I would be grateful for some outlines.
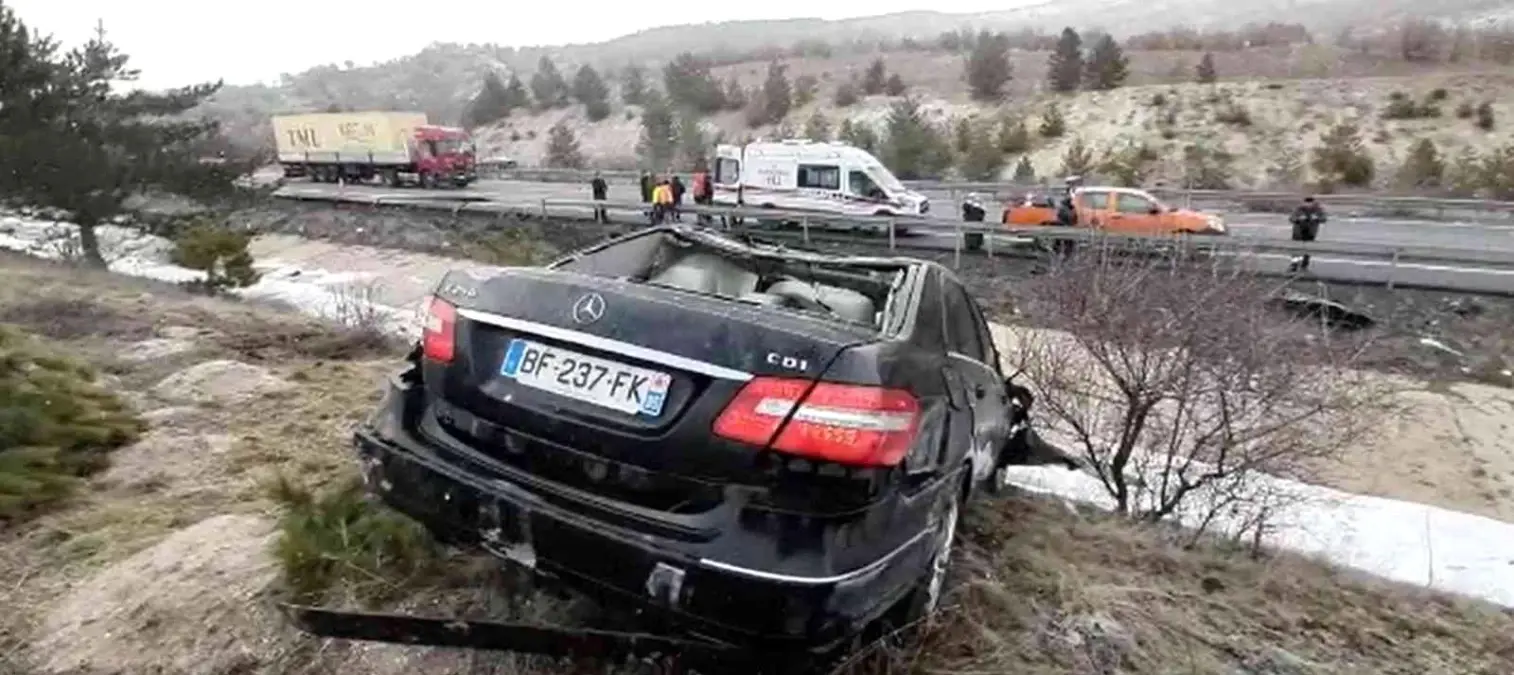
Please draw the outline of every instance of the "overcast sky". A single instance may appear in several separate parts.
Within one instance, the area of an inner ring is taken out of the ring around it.
[[[488,0],[328,2],[317,0],[262,0],[250,3],[223,3],[210,0],[5,0],[25,22],[71,47],[88,39],[97,19],[103,20],[110,38],[132,57],[132,64],[143,72],[139,86],[157,88],[223,78],[232,85],[273,80],[281,73],[350,60],[362,64],[413,54],[432,42],[489,43],[517,46],[601,41],[655,26],[712,21],[812,17],[832,19],[919,9],[954,12],[999,10],[1029,4],[1029,0],[869,0],[844,10],[806,0],[760,0],[756,2],[689,2],[643,3],[618,0],[537,1],[529,0]],[[676,9],[673,16],[651,9],[660,5]]]

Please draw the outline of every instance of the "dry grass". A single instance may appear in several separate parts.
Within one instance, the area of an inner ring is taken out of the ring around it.
[[[930,630],[919,653],[894,656],[896,672],[1068,674],[1283,673],[1489,675],[1514,671],[1514,612],[1372,580],[1289,555],[1257,560],[1206,543],[1190,550],[1172,544],[1161,529],[1139,527],[1103,514],[1078,513],[1048,501],[1016,498],[969,518],[963,577],[950,614]]]
[[[1207,544],[1189,551],[1172,545],[1160,529],[1141,529],[1102,515],[1075,514],[1053,502],[1017,499],[983,506],[970,518],[955,608],[926,635],[923,649],[890,664],[867,658],[854,672],[1199,673],[1508,673],[1514,664],[1514,620],[1505,612],[1408,588],[1367,581],[1325,566],[1286,556],[1258,562]],[[266,489],[276,474],[299,476],[300,488],[331,495],[352,480],[348,433],[374,404],[381,377],[396,360],[390,353],[346,361],[306,348],[312,340],[227,341],[219,332],[282,334],[317,329],[320,325],[236,303],[187,295],[170,286],[6,257],[0,268],[0,312],[25,303],[50,302],[73,308],[86,297],[100,321],[58,343],[118,375],[122,387],[140,391],[173,370],[210,358],[262,358],[273,373],[300,385],[292,392],[236,405],[199,407],[169,425],[175,433],[213,435],[221,447],[152,480],[100,479],[69,508],[0,537],[0,605],[16,609],[0,620],[0,656],[31,640],[59,599],[106,568],[207,517],[231,513],[271,518],[283,511]],[[367,570],[386,579],[383,607],[425,613],[572,622],[590,620],[593,607],[543,597],[477,559],[445,553],[445,566],[396,589],[414,567],[377,565]],[[565,673],[564,667],[528,658],[361,644],[318,643],[273,623],[268,642],[252,645],[239,673]],[[126,343],[169,324],[212,328],[192,351],[144,363],[118,359]],[[270,621],[266,597],[225,600],[237,621]],[[127,625],[136,640],[164,640],[206,627],[168,622],[149,628]],[[1290,654],[1318,666],[1241,670],[1241,664]],[[334,604],[361,603],[358,585],[339,580],[322,595]],[[0,657],[0,671],[24,667]]]
[[[308,483],[321,484],[351,473],[346,436],[375,400],[380,376],[395,354],[391,347],[356,341],[344,331],[230,301],[195,296],[169,285],[4,255],[0,260],[0,319],[53,339],[54,348],[73,353],[108,373],[107,386],[123,393],[143,412],[167,408],[141,394],[162,378],[186,366],[216,358],[267,362],[275,374],[300,384],[296,394],[261,398],[244,404],[179,409],[172,423],[156,425],[139,444],[114,454],[111,467],[95,478],[68,507],[0,535],[0,606],[23,608],[0,619],[0,651],[6,651],[32,631],[51,602],[88,575],[150,546],[171,532],[211,516],[229,513],[271,513],[264,486],[275,467],[299,472]],[[124,358],[133,343],[169,326],[208,329],[192,350],[155,359],[132,361]]]

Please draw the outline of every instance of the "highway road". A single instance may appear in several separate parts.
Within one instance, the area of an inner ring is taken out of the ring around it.
[[[1321,233],[1321,241],[1510,251],[1514,253],[1514,224],[1338,217],[1327,223]],[[342,189],[356,193],[394,196],[398,198],[423,198],[444,195],[481,198],[517,206],[537,203],[542,199],[590,199],[587,186],[566,183],[484,180],[465,190],[436,191],[428,195],[420,190],[365,186],[347,186]],[[1290,231],[1286,214],[1254,213],[1225,213],[1224,217],[1233,233],[1243,235],[1287,239]],[[944,193],[930,195],[935,217],[953,221],[958,217],[960,205],[949,202],[949,195]],[[609,198],[613,200],[635,200],[634,186],[618,184],[611,186]],[[338,186],[291,182],[289,189],[321,193],[338,191]],[[1000,206],[990,203],[990,214],[1000,212]]]
[[[1514,226],[1474,223],[1453,223],[1405,220],[1340,218],[1325,224],[1320,241],[1349,243],[1456,248],[1514,252]],[[1391,276],[1395,283],[1407,286],[1434,287],[1481,292],[1514,293],[1514,269],[1463,265],[1400,263],[1395,269],[1388,262],[1317,256],[1310,262],[1313,276],[1322,280],[1362,283],[1386,283]],[[343,186],[294,182],[281,189],[280,194],[325,198],[349,195],[360,200],[381,197],[387,202],[418,200],[428,201],[479,200],[515,208],[538,207],[542,199],[589,199],[587,187],[565,183],[510,181],[481,181],[468,189],[427,191],[373,186]],[[1289,227],[1283,214],[1226,214],[1232,232],[1239,235],[1288,239]],[[953,235],[934,233],[909,235],[911,247],[950,251],[956,246]],[[1286,272],[1288,257],[1280,254],[1252,255],[1259,270],[1278,273]],[[937,202],[934,216],[944,221],[956,220],[956,206]],[[613,185],[609,197],[613,201],[634,198],[631,186]],[[1023,239],[1006,236],[995,240],[997,250],[1008,250]],[[633,214],[615,214],[611,218],[633,218]],[[469,210],[488,210],[481,203]],[[578,209],[587,218],[588,209]],[[556,212],[568,211],[554,206]]]

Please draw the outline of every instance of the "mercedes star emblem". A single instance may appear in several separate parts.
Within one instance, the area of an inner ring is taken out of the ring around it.
[[[606,303],[603,297],[597,293],[589,293],[577,299],[572,308],[572,317],[578,324],[587,324],[599,320],[604,314],[606,307]]]

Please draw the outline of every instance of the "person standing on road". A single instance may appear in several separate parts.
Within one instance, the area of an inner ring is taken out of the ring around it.
[[[648,171],[642,171],[640,177],[640,187],[641,201],[649,207],[643,214],[650,217],[652,213],[651,206],[655,181]]]
[[[652,190],[652,225],[662,224],[673,207],[673,199],[671,186],[667,180],[663,180]]]
[[[980,196],[976,193],[971,193],[962,201],[962,216],[964,222],[973,223],[983,223],[986,216],[986,210],[982,203]],[[984,236],[983,232],[968,232],[963,235],[963,242],[967,250],[977,251],[982,247]]]
[[[691,190],[694,203],[701,207],[709,205],[711,196],[710,191],[709,174],[702,170],[696,172],[692,177],[692,183]],[[696,216],[698,221],[701,225],[708,225],[710,220],[708,214],[701,213]]]
[[[1081,176],[1070,176],[1066,180],[1064,193],[1057,202],[1056,211],[1056,221],[1058,226],[1065,227],[1074,227],[1078,225],[1078,217],[1076,199],[1077,190],[1081,182]],[[1068,255],[1074,250],[1075,244],[1073,240],[1057,238],[1052,243],[1053,251],[1060,255]]]
[[[1322,207],[1313,196],[1306,196],[1301,204],[1296,207],[1289,219],[1292,226],[1291,240],[1302,242],[1312,242],[1316,240],[1321,225],[1325,223],[1327,219]],[[1290,272],[1307,271],[1311,257],[1305,253],[1292,259],[1289,268]]]
[[[1078,219],[1075,200],[1075,194],[1081,180],[1079,176],[1073,176],[1066,179],[1065,190],[1057,204],[1057,224],[1064,227],[1072,227],[1078,225]]]
[[[607,200],[607,184],[600,173],[596,171],[591,182],[591,186],[592,199],[602,203],[594,205],[594,219],[596,223],[609,224],[606,208],[601,204]]]
[[[673,204],[671,213],[674,221],[681,221],[681,208],[686,191],[686,186],[678,175],[674,174],[671,179],[670,186],[672,193]]]

